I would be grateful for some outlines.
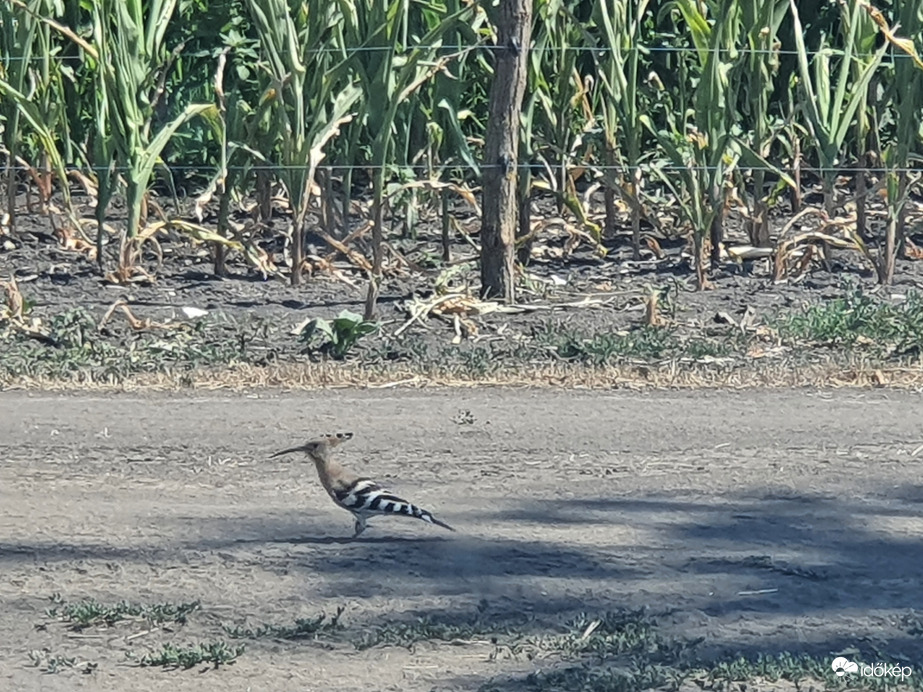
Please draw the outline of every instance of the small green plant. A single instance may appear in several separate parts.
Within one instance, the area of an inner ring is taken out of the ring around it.
[[[336,614],[328,619],[326,615],[322,614],[314,618],[296,619],[294,625],[282,625],[264,624],[254,629],[238,627],[231,628],[226,626],[224,628],[228,635],[234,638],[271,638],[291,640],[310,639],[316,639],[322,634],[342,629],[340,619],[346,607],[340,606],[337,610]]]
[[[114,604],[104,604],[92,599],[85,599],[77,603],[66,603],[58,593],[51,597],[54,605],[46,610],[46,616],[67,622],[71,629],[79,630],[98,625],[111,626],[118,622],[131,619],[139,619],[155,624],[173,623],[185,624],[188,615],[200,608],[199,601],[175,604],[165,603],[146,605],[121,601]]]
[[[641,692],[647,690],[705,689],[728,692],[732,690],[763,689],[767,684],[784,680],[794,684],[796,689],[858,689],[884,692],[898,688],[894,679],[854,676],[847,679],[837,678],[831,670],[829,657],[783,652],[774,655],[730,656],[713,660],[692,655],[692,649],[698,642],[664,641],[643,619],[633,622],[616,615],[614,630],[607,632],[602,631],[606,626],[601,624],[589,635],[576,632],[560,637],[549,637],[538,640],[540,648],[559,652],[577,661],[572,665],[527,675],[523,688],[535,692],[558,692],[562,690],[592,690],[596,692]],[[923,690],[923,680],[911,677],[902,680],[900,689]],[[479,692],[499,692],[510,687],[489,683],[480,688]]]
[[[0,376],[50,377],[56,379],[90,378],[94,381],[117,382],[137,373],[166,373],[178,370],[185,371],[216,365],[225,366],[239,364],[265,365],[278,357],[273,341],[277,332],[259,318],[238,322],[231,317],[216,313],[191,325],[182,323],[171,329],[137,331],[122,323],[110,320],[101,331],[90,314],[79,308],[54,315],[30,329],[0,330]]]
[[[900,618],[900,624],[911,636],[918,637],[923,637],[923,614],[911,610],[911,611]]]
[[[467,376],[483,377],[497,371],[499,367],[499,360],[497,351],[492,347],[476,346],[468,350],[462,350],[457,353],[457,358],[460,364],[460,368],[463,374]]]
[[[47,649],[29,651],[28,656],[33,666],[37,668],[41,668],[44,673],[51,674],[56,674],[66,668],[75,669],[80,669],[83,673],[88,674],[92,673],[98,667],[98,663],[87,661],[78,661],[78,658],[59,655],[54,655]]]
[[[539,644],[541,648],[551,648],[567,656],[573,656],[584,653],[592,653],[600,655],[613,655],[633,651],[643,651],[652,652],[660,649],[662,642],[652,621],[640,612],[630,611],[607,612],[595,617],[584,614],[568,624],[568,634],[541,640]]]
[[[302,333],[302,339],[309,351],[317,351],[336,360],[343,360],[356,345],[361,338],[377,331],[380,327],[377,323],[365,320],[362,316],[344,309],[334,320],[317,318],[308,323]]]
[[[599,366],[608,364],[619,359],[630,358],[657,359],[674,355],[680,355],[680,344],[673,330],[662,327],[644,327],[625,332],[602,331],[593,333],[587,333],[561,325],[554,325],[535,332],[534,337],[537,344],[551,351],[563,360],[573,361]]]
[[[475,637],[488,637],[495,642],[498,635],[511,633],[509,627],[499,623],[486,622],[479,617],[470,622],[454,623],[441,622],[430,617],[422,617],[413,621],[392,623],[381,626],[372,631],[363,633],[352,642],[359,651],[379,645],[385,645],[411,648],[416,644],[423,641],[442,641],[469,640]]]
[[[217,669],[221,664],[231,665],[245,652],[245,645],[232,647],[223,641],[212,642],[179,647],[169,643],[163,645],[160,651],[143,655],[139,658],[128,651],[127,657],[137,660],[139,665],[145,667],[162,667],[170,669],[188,669],[201,664],[209,664]]]
[[[859,288],[848,287],[842,297],[809,306],[799,312],[778,318],[774,325],[782,338],[794,341],[810,341],[829,346],[851,347],[865,345],[898,355],[920,351],[923,346],[923,300],[919,294],[911,292],[903,303],[894,304],[874,298],[865,293]]]
[[[683,350],[686,355],[693,359],[713,358],[727,356],[731,351],[731,344],[721,341],[713,339],[697,338],[692,338],[684,342],[683,346]]]
[[[819,682],[824,685],[823,689],[864,689],[884,692],[895,689],[908,690],[923,690],[923,680],[911,676],[899,682],[900,678],[853,676],[838,678],[832,673],[830,657],[782,652],[774,655],[739,656],[705,665],[699,665],[686,671],[686,677],[694,679],[702,688],[727,690],[741,688],[741,683],[753,681],[774,681],[784,680],[796,683],[803,681]],[[811,689],[809,684],[798,687],[802,689]]]
[[[563,690],[593,690],[593,692],[640,692],[644,690],[679,689],[674,670],[666,667],[633,662],[631,666],[610,668],[585,664],[547,672],[536,672],[527,676],[528,689],[534,692],[549,692]],[[478,692],[499,692],[499,688],[487,685]]]

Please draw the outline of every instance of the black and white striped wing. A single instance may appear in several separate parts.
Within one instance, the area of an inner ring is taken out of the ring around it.
[[[393,514],[406,514],[412,517],[411,504],[387,490],[370,479],[358,479],[355,483],[335,493],[337,501],[345,508],[353,512],[364,514],[378,513]]]
[[[395,495],[372,480],[368,479],[359,479],[348,487],[335,492],[336,499],[342,507],[358,515],[372,515],[376,514],[409,516],[452,530],[449,526],[434,518],[432,514]]]

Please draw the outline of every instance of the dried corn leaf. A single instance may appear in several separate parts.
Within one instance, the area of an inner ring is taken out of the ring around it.
[[[906,238],[904,242],[904,251],[907,259],[915,260],[919,260],[923,259],[923,250],[912,242],[909,238]]]
[[[13,322],[21,323],[23,319],[24,301],[15,278],[11,276],[10,281],[2,283],[5,294],[5,305],[0,317]]]
[[[657,259],[664,259],[665,254],[657,240],[651,236],[644,236],[644,242],[653,253]]]
[[[102,329],[116,311],[121,311],[125,316],[128,321],[131,328],[136,331],[142,331],[152,329],[172,329],[178,327],[178,324],[167,324],[154,322],[149,318],[140,319],[133,314],[128,305],[124,299],[119,299],[109,308],[97,326],[98,331]]]

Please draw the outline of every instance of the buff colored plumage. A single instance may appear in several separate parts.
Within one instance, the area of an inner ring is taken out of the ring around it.
[[[416,518],[452,531],[452,527],[438,520],[429,512],[397,496],[370,479],[361,477],[345,468],[333,458],[332,449],[353,437],[353,433],[338,433],[333,435],[327,435],[299,446],[280,451],[271,456],[276,457],[295,452],[304,452],[314,461],[320,481],[330,497],[336,504],[352,513],[355,518],[355,538],[365,530],[369,517],[385,515],[401,515]]]

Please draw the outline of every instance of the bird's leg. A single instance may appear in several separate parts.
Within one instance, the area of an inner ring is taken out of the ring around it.
[[[355,524],[355,532],[353,538],[357,538],[366,528],[366,522],[364,518],[359,515],[355,515],[356,519]]]

